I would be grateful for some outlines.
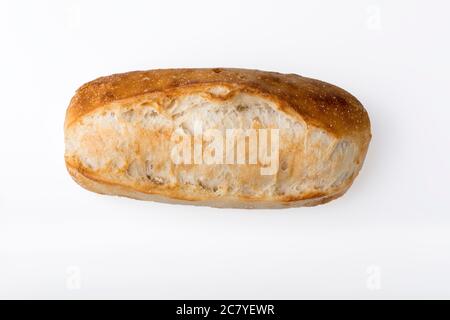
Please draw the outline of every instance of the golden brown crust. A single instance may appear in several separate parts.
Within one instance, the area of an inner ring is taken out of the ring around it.
[[[345,136],[362,136],[363,140],[370,140],[370,123],[367,113],[359,101],[353,96],[339,87],[317,80],[304,77],[294,74],[284,74],[255,70],[223,68],[214,68],[212,69],[164,69],[145,71],[138,71],[102,77],[88,83],[79,88],[76,94],[72,99],[66,115],[66,127],[78,119],[99,107],[118,101],[158,92],[170,93],[170,91],[199,86],[220,84],[244,91],[252,92],[276,101],[283,111],[290,114],[297,113],[308,123],[324,129],[338,137]]]

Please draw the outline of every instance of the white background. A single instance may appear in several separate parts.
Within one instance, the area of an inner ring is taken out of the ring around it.
[[[231,1],[84,1],[2,1],[0,5],[1,170],[0,175],[0,298],[213,298],[450,298],[450,218],[449,191],[450,165],[449,93],[450,85],[449,5],[447,1]],[[86,191],[73,182],[64,167],[63,121],[69,100],[80,85],[99,76],[126,71],[169,67],[241,67],[300,74],[333,83],[351,92],[366,106],[372,122],[373,138],[363,169],[353,186],[344,197],[323,206],[282,210],[251,211],[162,204],[99,195]]]

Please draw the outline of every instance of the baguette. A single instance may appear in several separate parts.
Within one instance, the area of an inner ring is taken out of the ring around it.
[[[116,195],[145,200],[219,207],[254,208],[279,208],[322,204],[341,196],[349,188],[362,166],[371,137],[369,117],[361,103],[349,93],[331,84],[293,74],[284,74],[254,70],[216,68],[212,69],[169,69],[131,72],[102,77],[85,84],[78,89],[67,110],[64,129],[65,135],[65,161],[68,171],[76,182],[88,190],[103,194]]]

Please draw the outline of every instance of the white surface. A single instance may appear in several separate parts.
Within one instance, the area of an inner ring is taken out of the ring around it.
[[[120,4],[109,1],[1,1],[0,12],[2,109],[1,113],[0,234],[0,298],[450,298],[450,210],[449,199],[450,157],[449,100],[450,48],[448,38],[450,5],[444,1],[220,1],[127,1]],[[74,183],[66,172],[63,160],[63,122],[67,105],[76,88],[85,82],[102,75],[133,70],[172,67],[213,67],[217,66],[253,68],[296,73],[334,83],[350,91],[366,106],[372,120],[373,138],[363,170],[351,189],[343,198],[320,207],[265,211],[224,210],[143,202],[97,195],[86,191]]]

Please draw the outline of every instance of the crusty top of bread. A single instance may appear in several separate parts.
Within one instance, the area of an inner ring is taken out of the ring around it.
[[[279,106],[281,110],[293,116],[298,115],[309,124],[322,128],[338,137],[349,136],[364,140],[370,140],[370,123],[367,113],[359,101],[353,96],[339,87],[317,80],[304,77],[294,74],[285,74],[255,70],[227,68],[203,69],[166,69],[130,72],[98,78],[80,87],[72,99],[66,115],[66,128],[79,119],[97,108],[115,102],[153,93],[163,92],[168,94],[182,90],[191,90],[196,87],[204,87],[221,85],[230,88],[232,93],[234,89],[244,92],[253,93],[274,101]]]

